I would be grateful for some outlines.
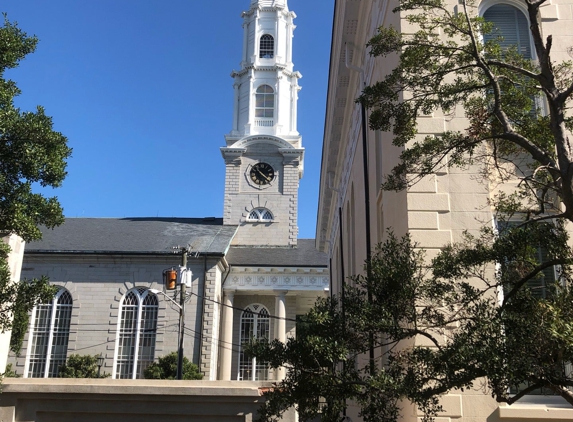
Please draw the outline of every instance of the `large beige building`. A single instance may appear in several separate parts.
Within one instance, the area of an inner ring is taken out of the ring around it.
[[[493,221],[488,202],[491,192],[487,185],[479,182],[478,168],[447,169],[424,179],[408,190],[399,192],[381,191],[380,186],[383,178],[398,162],[400,149],[392,145],[392,134],[373,131],[363,127],[361,108],[355,101],[364,86],[381,79],[397,64],[392,58],[375,58],[369,54],[366,44],[380,26],[390,26],[406,32],[411,29],[401,15],[391,12],[398,2],[385,0],[338,0],[335,4],[333,37],[332,43],[316,237],[317,247],[331,257],[332,293],[341,293],[341,280],[362,272],[368,250],[384,239],[385,231],[390,228],[398,235],[408,233],[431,258],[443,246],[461,239],[462,231],[477,231],[484,221]],[[444,410],[439,422],[510,420],[514,421],[573,420],[573,409],[554,397],[531,396],[510,407],[499,405],[480,389],[463,393],[450,394],[443,399]],[[569,0],[549,0],[542,8],[541,17],[544,34],[553,34],[553,60],[568,60],[567,48],[572,45],[573,3]],[[419,136],[466,128],[467,122],[462,116],[448,117],[435,113],[418,119]],[[484,1],[479,4],[478,13],[483,14],[510,10],[519,19],[528,19],[524,3],[516,0]],[[415,421],[421,416],[412,406],[404,405],[403,420]],[[452,0],[447,2],[453,13],[459,3]]]

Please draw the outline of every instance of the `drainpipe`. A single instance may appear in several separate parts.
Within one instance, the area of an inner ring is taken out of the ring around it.
[[[369,184],[368,159],[367,146],[367,130],[366,111],[365,107],[361,102],[361,116],[363,159],[363,173],[364,185],[365,207],[366,233],[366,244],[367,282],[367,292],[368,302],[372,304],[373,298],[370,284],[371,282],[371,226],[370,207]],[[349,62],[348,43],[345,43],[345,66],[349,69],[360,73],[361,86],[365,87],[365,75],[363,69],[353,65]],[[370,374],[374,376],[375,368],[374,345],[374,337],[372,333],[369,336],[369,358]]]
[[[201,313],[200,324],[199,326],[201,331],[200,339],[199,354],[198,365],[200,369],[202,366],[202,353],[201,346],[203,342],[203,329],[205,310],[205,305],[206,301],[205,299],[206,295],[207,279],[207,254],[204,255],[204,270],[203,293],[201,307],[202,311]]]

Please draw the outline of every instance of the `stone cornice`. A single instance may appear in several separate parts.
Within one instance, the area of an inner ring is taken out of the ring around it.
[[[298,71],[292,71],[287,70],[287,66],[283,64],[277,64],[273,66],[258,66],[253,64],[249,64],[242,69],[238,71],[232,70],[230,77],[236,78],[244,76],[250,71],[269,71],[280,72],[284,75],[290,78],[295,78],[299,79],[302,78],[302,74]]]
[[[226,148],[222,148],[222,150],[225,149],[235,150],[246,149],[249,145],[259,143],[266,143],[271,144],[276,146],[280,149],[289,150],[297,150],[290,143],[279,137],[271,135],[252,135],[242,139],[238,141],[230,147]]]
[[[220,150],[222,155],[226,162],[231,163],[239,159],[247,150],[246,148],[236,147],[221,147]]]
[[[247,267],[239,269],[233,268],[224,286],[224,290],[239,291],[271,291],[282,290],[290,292],[295,291],[324,291],[329,288],[329,281],[328,270],[325,268],[306,268],[280,267],[276,268],[272,267]]]

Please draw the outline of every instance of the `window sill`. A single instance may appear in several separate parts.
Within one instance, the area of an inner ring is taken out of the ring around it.
[[[544,396],[528,396],[510,406],[505,404],[501,404],[497,411],[499,419],[508,421],[517,420],[523,421],[560,420],[573,420],[573,407],[560,397]]]

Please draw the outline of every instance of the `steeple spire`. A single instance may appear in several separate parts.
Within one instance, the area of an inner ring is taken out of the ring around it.
[[[298,234],[297,217],[299,180],[302,176],[304,152],[301,136],[297,130],[297,105],[299,88],[298,81],[302,76],[294,67],[292,60],[292,47],[295,13],[287,9],[287,0],[250,0],[250,9],[242,13],[243,23],[243,45],[239,69],[232,72],[234,91],[234,111],[231,131],[225,136],[226,144],[221,150],[226,166],[226,175],[224,213],[224,224],[241,225],[233,241],[234,245],[296,247]]]

